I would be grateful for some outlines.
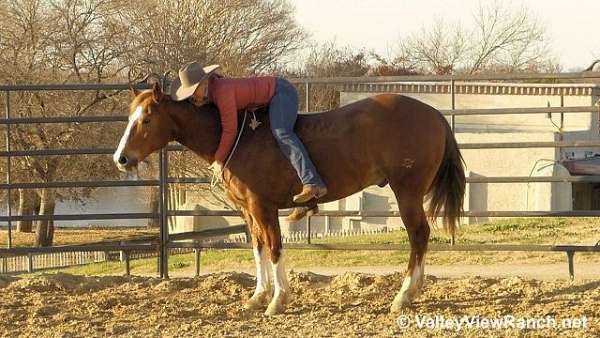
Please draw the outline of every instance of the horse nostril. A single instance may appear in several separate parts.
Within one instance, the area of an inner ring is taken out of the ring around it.
[[[126,157],[124,156],[120,156],[118,160],[118,163],[122,165],[126,165],[127,163],[128,162]]]

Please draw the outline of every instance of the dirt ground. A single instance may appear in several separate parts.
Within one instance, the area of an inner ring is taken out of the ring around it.
[[[91,277],[62,274],[52,274],[24,278],[0,277],[0,335],[4,337],[90,337],[101,336],[148,337],[384,337],[395,336],[418,337],[600,337],[600,282],[580,280],[573,282],[563,280],[541,281],[519,277],[501,278],[473,277],[450,279],[427,276],[424,293],[413,306],[398,314],[390,314],[388,308],[403,279],[402,274],[374,275],[350,272],[335,276],[325,276],[307,272],[289,272],[293,300],[285,314],[269,318],[263,316],[262,311],[243,310],[242,301],[250,298],[254,285],[254,277],[244,273],[221,272],[195,278],[176,278],[166,281],[149,277]],[[479,316],[480,320],[490,320],[512,316],[514,328],[485,328],[437,329],[427,327],[436,320],[461,320],[465,316]],[[547,318],[539,325],[551,325],[550,317],[561,325],[563,319],[579,320],[580,329],[551,328],[541,329],[521,329],[521,318]],[[419,328],[417,321],[426,327]]]

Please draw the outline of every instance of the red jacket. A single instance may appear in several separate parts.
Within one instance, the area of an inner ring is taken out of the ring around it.
[[[207,99],[218,107],[221,116],[222,132],[220,142],[217,150],[215,154],[215,160],[222,165],[223,165],[233,146],[237,134],[238,124],[238,111],[267,105],[270,101],[274,94],[276,81],[274,77],[257,77],[253,78],[213,78],[209,81]]]

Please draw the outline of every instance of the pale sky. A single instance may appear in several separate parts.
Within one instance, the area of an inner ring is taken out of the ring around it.
[[[325,42],[335,40],[338,46],[345,46],[372,49],[385,56],[389,56],[389,51],[395,49],[399,38],[427,27],[440,18],[449,23],[459,22],[464,26],[469,26],[472,22],[473,13],[479,6],[480,0],[456,0],[452,1],[434,0],[290,0],[296,8],[297,22],[307,30],[316,42]],[[522,6],[527,7],[545,28],[551,52],[563,67],[564,71],[585,68],[600,56],[600,0],[511,0],[512,6],[518,8]]]

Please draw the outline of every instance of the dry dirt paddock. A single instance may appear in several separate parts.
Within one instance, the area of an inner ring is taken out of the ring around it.
[[[401,273],[381,276],[351,273],[331,277],[305,272],[301,273],[289,272],[293,298],[286,314],[265,318],[261,312],[245,310],[241,303],[253,293],[254,277],[241,273],[217,273],[195,278],[178,278],[166,281],[149,277],[89,277],[64,274],[51,274],[24,278],[0,277],[0,332],[3,337],[100,337],[105,336],[146,337],[393,337],[600,337],[600,281],[541,281],[519,278],[488,278],[474,277],[454,279],[439,279],[427,275],[424,293],[413,306],[394,316],[388,312],[388,307],[403,278]],[[449,329],[419,328],[415,319],[442,318],[460,320],[463,316],[476,316],[492,319],[512,315],[516,327],[520,318],[552,318],[561,323],[563,319],[574,319],[573,325],[587,326],[581,329],[462,328],[457,332]],[[407,319],[408,327],[402,329],[398,323]]]

